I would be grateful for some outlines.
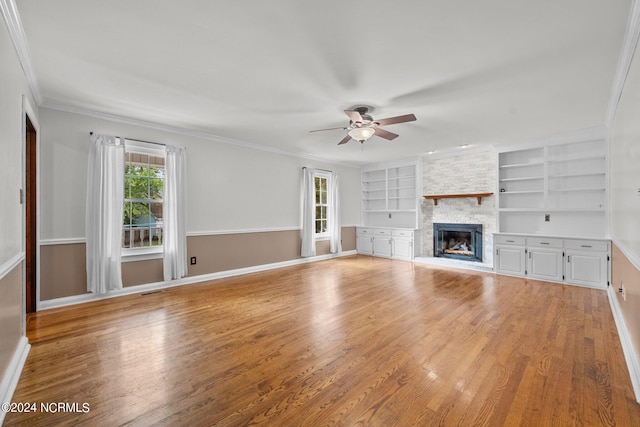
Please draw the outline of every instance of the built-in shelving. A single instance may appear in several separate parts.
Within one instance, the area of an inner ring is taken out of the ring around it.
[[[569,236],[573,235],[606,236],[607,168],[607,145],[603,137],[591,140],[567,143],[553,144],[530,148],[499,152],[498,182],[499,190],[499,232],[530,233],[542,233]]]
[[[419,187],[419,166],[416,162],[408,164],[399,163],[380,165],[373,167],[364,168],[362,174],[362,209],[364,225],[372,226],[419,228],[419,208],[417,188]]]

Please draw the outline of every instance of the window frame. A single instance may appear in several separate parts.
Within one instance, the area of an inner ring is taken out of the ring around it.
[[[122,229],[122,247],[121,251],[122,261],[125,262],[141,260],[162,258],[164,250],[163,245],[135,247],[124,247],[124,241],[125,225],[123,220]],[[135,153],[164,158],[166,168],[166,148],[164,145],[128,139],[124,139],[125,153]],[[153,199],[147,199],[148,203],[164,203],[164,196],[161,200]],[[123,211],[126,206],[127,200],[126,187],[123,200],[124,204]],[[126,166],[125,168],[125,175],[122,175],[126,184]],[[162,230],[164,233],[164,222],[163,220]],[[126,165],[126,157],[125,159],[125,167]]]
[[[314,198],[313,219],[314,233],[316,240],[326,240],[330,239],[330,225],[332,220],[330,216],[331,209],[330,192],[330,188],[332,184],[331,179],[331,173],[326,171],[320,171],[316,170],[314,176]],[[318,197],[318,191],[320,190],[316,184],[316,179],[322,179],[326,180],[326,202],[322,204],[322,196]],[[325,231],[321,232],[316,232],[317,220],[324,220],[326,223]],[[324,207],[326,212],[325,218],[318,218],[316,215],[317,209]],[[320,198],[320,203],[316,202]]]

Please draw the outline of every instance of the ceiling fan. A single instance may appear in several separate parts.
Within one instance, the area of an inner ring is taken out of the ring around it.
[[[349,110],[343,110],[350,120],[348,126],[315,130],[309,132],[315,132],[340,129],[348,130],[348,135],[337,144],[339,145],[344,144],[353,139],[362,143],[374,135],[389,140],[395,139],[398,135],[381,128],[383,126],[413,121],[417,120],[414,114],[410,114],[399,116],[376,120],[369,114],[370,107],[364,106],[359,106]]]

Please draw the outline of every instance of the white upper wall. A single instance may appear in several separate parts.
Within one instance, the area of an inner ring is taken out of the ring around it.
[[[356,225],[360,223],[360,169],[307,160],[302,158],[253,149],[210,140],[56,110],[40,108],[41,139],[41,236],[43,240],[84,238],[87,163],[90,131],[97,133],[183,146],[187,147],[188,184],[187,233],[206,233],[251,230],[297,228],[301,226],[300,202],[300,189],[303,166],[334,170],[341,176],[342,225]]]
[[[624,246],[625,252],[633,257],[637,267],[640,268],[640,63],[637,50],[636,57],[627,76],[623,92],[617,110],[610,137],[611,202],[610,206],[611,218],[611,235],[615,243]]]
[[[0,265],[22,252],[22,207],[19,202],[19,191],[22,186],[23,151],[24,147],[23,136],[23,95],[36,112],[36,106],[25,78],[14,47],[4,22],[0,27],[0,148],[0,193]]]

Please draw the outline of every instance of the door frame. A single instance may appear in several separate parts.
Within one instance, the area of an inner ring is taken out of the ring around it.
[[[35,265],[31,266],[35,269],[35,302],[34,311],[38,311],[40,303],[40,190],[40,128],[36,111],[27,97],[23,96],[22,101],[22,184],[21,192],[22,212],[22,236],[23,252],[25,255],[25,261],[23,267],[23,282],[22,286],[23,290],[22,302],[23,324],[23,333],[26,333],[26,313],[27,305],[26,296],[27,292],[26,288],[27,284],[26,269],[27,263],[31,262],[26,255],[27,249],[27,220],[26,209],[27,205],[26,201],[27,161],[27,146],[28,142],[27,127],[27,120],[29,121],[36,133],[35,150],[35,162],[36,166],[35,187],[35,233],[33,249],[35,253]]]

